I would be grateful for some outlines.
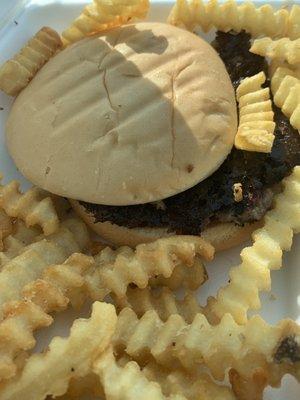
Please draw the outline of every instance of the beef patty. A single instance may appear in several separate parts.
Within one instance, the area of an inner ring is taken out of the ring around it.
[[[156,203],[126,206],[107,206],[81,202],[88,212],[93,214],[97,222],[103,222],[107,221],[130,228],[143,227],[167,228],[179,234],[199,234],[210,222],[232,221],[238,224],[259,220],[270,206],[272,201],[272,187],[286,176],[290,174],[294,166],[300,164],[300,135],[290,124],[288,120],[278,108],[274,106],[275,120],[276,124],[274,145],[270,154],[243,151],[233,148],[230,154],[218,170],[205,180],[185,191]],[[261,71],[268,71],[266,60],[262,57],[249,52],[250,44],[250,36],[244,32],[237,34],[233,32],[226,33],[217,32],[213,45],[223,60],[235,89],[245,77],[252,76]],[[236,202],[232,186],[236,183],[241,183],[243,196],[241,201]]]

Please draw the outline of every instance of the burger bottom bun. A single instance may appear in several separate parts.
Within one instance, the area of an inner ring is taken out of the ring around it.
[[[76,212],[85,222],[88,226],[105,240],[111,242],[117,246],[128,245],[126,246],[134,247],[139,244],[153,241],[162,237],[171,236],[173,232],[168,232],[167,229],[159,228],[136,228],[132,229],[107,222],[97,222],[95,223],[93,215],[87,212],[85,208],[76,200],[69,199],[70,202],[73,208]],[[246,224],[243,226],[238,226],[233,223],[220,223],[209,226],[202,232],[201,236],[212,244],[216,251],[226,250],[243,243],[250,238],[251,233],[262,225],[262,221],[258,221],[258,222]]]

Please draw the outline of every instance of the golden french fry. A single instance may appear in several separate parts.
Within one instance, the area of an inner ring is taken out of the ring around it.
[[[43,240],[36,243],[33,248],[29,249],[6,264],[0,273],[0,286],[1,290],[0,299],[0,315],[3,316],[3,305],[8,301],[20,299],[21,289],[29,282],[37,278],[47,266],[53,263],[58,263],[63,262],[66,257],[65,251],[54,244],[54,243]]]
[[[281,108],[283,112],[290,120],[291,125],[296,129],[300,130],[300,73],[284,67],[278,67],[275,71],[271,79],[271,87],[274,98],[274,102],[277,106]]]
[[[296,5],[293,7],[290,13],[284,9],[275,10],[271,5],[267,4],[257,7],[251,2],[246,2],[238,3],[234,0],[228,0],[223,3],[216,0],[209,0],[207,3],[202,0],[177,0],[168,18],[168,22],[174,25],[182,26],[189,30],[193,31],[199,25],[205,32],[209,31],[212,27],[225,32],[232,30],[239,32],[244,29],[254,37],[262,35],[273,37],[289,37],[292,39],[300,38],[299,17],[300,6]]]
[[[86,397],[89,398],[92,396],[98,399],[105,399],[105,394],[103,393],[103,389],[98,376],[93,372],[83,377],[74,379],[74,378],[70,380],[68,390],[65,395],[57,397],[58,400],[70,400],[74,399],[81,400]]]
[[[10,183],[4,186],[0,185],[0,206],[6,213],[9,217],[19,218],[25,222],[27,226],[32,226],[36,225],[41,226],[46,235],[53,233],[59,228],[59,221],[51,200],[49,197],[44,197],[38,188],[34,187],[22,194],[19,189],[20,184],[16,181],[11,181]]]
[[[281,39],[273,40],[269,37],[265,37],[254,40],[254,41],[250,49],[250,52],[272,59],[280,59],[286,61],[290,64],[296,64],[300,63],[300,39],[292,40],[286,37]]]
[[[59,264],[65,261],[68,256],[75,252],[78,252],[82,249],[75,235],[68,229],[62,226],[56,233],[29,245],[25,249],[21,254],[8,262],[2,269],[0,273],[0,320],[2,316],[4,304],[9,301],[19,300],[21,297],[21,292],[25,285],[40,277],[46,267],[55,264]],[[83,226],[85,225],[78,221]]]
[[[74,213],[71,213],[61,221],[61,226],[65,228],[72,233],[76,239],[76,241],[79,246],[80,250],[84,250],[88,248],[89,248],[91,240],[90,239],[90,235],[88,230],[84,222]],[[73,251],[76,252],[77,250]]]
[[[300,18],[300,7],[298,4],[294,4],[292,7],[289,15],[288,24],[286,35],[292,39],[296,39],[300,38],[300,22],[299,24]]]
[[[126,297],[121,299],[116,299],[115,302],[120,310],[127,307],[132,308],[139,318],[146,312],[152,310],[156,311],[162,321],[166,321],[171,315],[176,314],[180,315],[187,323],[191,323],[193,320],[196,314],[202,311],[195,294],[189,291],[182,300],[178,300],[172,291],[165,287],[158,293],[154,292],[148,287],[144,289],[132,288],[127,288]]]
[[[175,290],[181,287],[191,290],[195,290],[205,283],[208,278],[207,273],[205,267],[202,262],[200,257],[196,256],[193,264],[190,268],[186,268],[184,264],[177,265],[169,278],[166,278],[161,275],[150,279],[150,286],[156,287],[157,286],[164,286],[170,288],[171,290]]]
[[[267,377],[264,370],[258,369],[253,375],[252,380],[242,378],[236,370],[232,369],[229,372],[229,379],[232,386],[234,392],[238,400],[258,400],[263,399],[263,392],[267,385]]]
[[[22,291],[23,300],[9,302],[4,305],[4,319],[0,324],[0,380],[12,378],[17,372],[17,365],[15,361],[17,356],[24,351],[30,350],[34,347],[36,342],[33,333],[35,330],[51,325],[53,318],[48,314],[63,310],[68,306],[69,300],[75,308],[84,299],[81,293],[81,289],[85,282],[83,277],[85,272],[90,268],[93,263],[93,258],[80,254],[75,253],[71,256],[61,265],[50,266],[44,270],[42,278],[34,281],[27,284]]]
[[[273,61],[270,66],[271,84],[271,90],[273,94],[274,95],[278,90],[284,78],[287,76],[296,77],[294,78],[300,79],[300,72],[296,70],[293,69],[285,63],[278,63]]]
[[[0,89],[9,95],[15,96],[28,85],[29,81],[34,77],[37,72],[56,52],[62,45],[60,37],[55,30],[48,27],[41,28],[12,59],[5,62],[0,68]]]
[[[274,386],[278,385],[283,375],[289,373],[300,379],[299,361],[300,341],[300,326],[290,320],[284,320],[273,326],[268,325],[260,316],[253,316],[245,325],[238,325],[230,314],[225,314],[218,325],[210,325],[203,314],[197,314],[190,326],[178,315],[172,315],[165,323],[160,319],[155,311],[149,311],[139,320],[134,312],[130,309],[123,309],[119,315],[116,330],[113,339],[113,346],[117,354],[122,354],[124,351],[136,361],[144,363],[152,356],[158,363],[167,367],[174,368],[179,363],[190,371],[194,371],[198,365],[206,364],[215,379],[222,381],[228,369],[233,367],[244,380],[253,382],[253,374],[259,369],[263,369],[267,377],[267,383]]]
[[[187,263],[192,262],[196,252],[197,245],[201,247],[204,243],[202,239],[193,240],[189,237],[162,239],[156,242],[138,247],[136,253],[131,249],[124,247],[115,252],[108,248],[100,253],[96,259],[82,254],[74,254],[62,264],[49,266],[45,263],[38,263],[30,275],[23,265],[24,276],[17,279],[22,279],[23,291],[21,287],[21,283],[14,279],[19,285],[17,290],[13,286],[14,290],[6,300],[20,300],[4,304],[4,319],[0,325],[0,379],[7,379],[15,375],[17,371],[15,359],[21,352],[32,348],[35,344],[33,333],[36,329],[50,325],[52,320],[48,314],[65,309],[70,301],[73,307],[80,308],[87,298],[102,300],[111,291],[119,294],[119,285],[107,286],[105,279],[106,270],[113,271],[114,281],[123,283],[126,289],[131,280],[136,281],[134,275],[138,275],[140,270],[153,275],[162,266],[158,265],[161,257],[164,263],[162,267],[172,269],[178,260],[185,259]],[[163,296],[166,303],[166,313],[181,310],[191,319],[199,309],[195,299],[192,295],[182,302],[176,302],[171,293],[167,293]],[[47,237],[64,248],[68,247],[66,241],[57,234]],[[39,251],[41,242],[28,246],[31,251],[33,247]],[[69,254],[77,250],[69,245]],[[80,235],[75,235],[76,239],[80,241]],[[129,281],[123,281],[126,274]],[[51,259],[51,264],[55,264],[55,260]],[[6,333],[10,331],[14,333],[10,335]],[[187,309],[193,304],[193,309]],[[71,228],[74,223],[67,225]],[[0,288],[1,286],[1,272],[0,274]],[[167,261],[170,265],[166,266]]]
[[[34,329],[43,328],[49,326],[52,322],[52,317],[43,312],[31,302],[11,302],[5,310],[5,315],[9,317],[0,323],[0,380],[9,379],[16,375],[19,366],[17,361],[20,355],[25,354],[25,351],[34,347],[35,341],[33,337],[24,336],[25,330],[19,328],[22,328],[22,323],[27,321],[29,319],[33,321]],[[28,330],[30,326],[25,325]],[[14,351],[16,346],[18,351]]]
[[[68,29],[65,30],[62,34],[64,45],[67,45],[82,39],[87,36],[115,27],[122,25],[137,18],[142,19],[146,17],[149,7],[149,0],[93,0],[91,4],[87,5],[83,10],[79,17],[74,20]]]
[[[13,229],[12,233],[3,240],[4,251],[0,252],[0,267],[2,267],[13,258],[17,256],[23,252],[26,247],[34,241],[35,241],[38,236],[41,235],[41,230],[37,227],[26,227],[25,223],[20,220],[16,220],[13,225]]]
[[[238,323],[243,324],[247,323],[247,313],[249,309],[259,309],[261,304],[259,297],[259,292],[263,290],[270,290],[271,284],[270,271],[276,269],[280,269],[282,265],[282,250],[289,251],[292,244],[293,233],[298,233],[300,230],[300,167],[295,167],[292,174],[283,180],[284,189],[283,192],[275,196],[274,203],[274,208],[266,213],[264,220],[264,226],[256,231],[252,234],[253,242],[253,246],[244,248],[241,254],[242,263],[239,266],[231,268],[229,275],[230,277],[230,282],[219,290],[216,298],[210,297],[205,308],[205,314],[211,322],[216,323],[221,319],[224,314],[230,313]]]
[[[2,400],[43,400],[49,395],[55,397],[63,394],[67,391],[69,382],[72,378],[83,377],[90,374],[93,362],[106,348],[109,344],[114,331],[117,317],[113,306],[109,304],[96,302],[93,306],[91,317],[88,319],[79,319],[74,322],[68,338],[55,337],[51,342],[49,346],[49,350],[44,353],[39,354],[35,354],[29,357],[23,369],[18,375],[2,385],[0,395]]]
[[[142,370],[148,380],[159,383],[164,394],[169,395],[178,393],[185,396],[189,400],[234,400],[236,399],[230,388],[220,384],[215,383],[207,373],[196,373],[198,372],[188,373],[181,368],[169,370],[161,366],[154,361],[150,361]]]
[[[139,365],[134,362],[129,362],[124,366],[119,366],[113,354],[113,349],[108,349],[94,364],[93,369],[96,374],[99,375],[104,391],[106,400],[130,400],[136,399],[137,396],[144,400],[186,400],[184,396],[177,394],[168,396],[164,396],[158,383],[149,381],[140,369]]]
[[[90,293],[94,292],[93,298],[97,299],[110,293],[122,298],[126,295],[128,285],[132,283],[140,288],[144,288],[148,285],[149,279],[158,275],[168,278],[171,276],[176,266],[183,263],[188,268],[193,266],[197,254],[211,260],[214,253],[213,247],[202,238],[193,236],[176,236],[159,239],[155,242],[138,245],[135,251],[129,248],[125,247],[116,252],[108,249],[100,253],[99,257],[96,257],[96,263],[104,267],[96,269],[94,276],[89,278]],[[104,256],[109,259],[100,259]]]
[[[10,235],[13,229],[13,226],[11,218],[3,211],[5,210],[0,209],[0,251],[2,251],[4,247],[3,241],[6,237]]]
[[[271,151],[274,139],[275,122],[269,118],[269,115],[273,115],[269,88],[262,89],[262,85],[266,79],[264,72],[261,72],[251,77],[246,78],[241,82],[237,89],[236,94],[239,105],[239,124],[237,133],[235,137],[235,147],[243,150],[269,153]],[[265,116],[267,116],[268,120],[265,120]]]

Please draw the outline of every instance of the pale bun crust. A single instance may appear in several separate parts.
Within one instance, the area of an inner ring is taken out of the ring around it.
[[[95,36],[82,40],[60,52],[45,65],[16,99],[8,119],[6,137],[8,149],[18,168],[30,181],[46,190],[59,195],[98,204],[115,205],[141,204],[166,198],[188,189],[212,174],[224,160],[232,148],[237,125],[236,116],[236,105],[234,91],[224,65],[218,55],[209,44],[194,34],[167,24],[155,23],[138,23],[109,31],[101,36]]]
[[[131,229],[107,222],[102,223],[100,222],[95,223],[94,219],[78,201],[69,199],[70,202],[73,208],[76,212],[85,222],[89,227],[105,240],[112,243],[117,246],[128,245],[126,246],[134,247],[141,243],[151,242],[162,237],[173,235],[164,229],[152,228],[139,228]],[[204,230],[201,236],[212,244],[216,251],[226,250],[241,244],[250,238],[252,232],[262,225],[262,221],[255,222],[257,223],[246,224],[242,227],[238,226],[233,223],[220,223],[209,227]]]

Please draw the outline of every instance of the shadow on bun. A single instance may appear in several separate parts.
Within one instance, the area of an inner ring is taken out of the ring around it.
[[[110,30],[103,34],[82,40],[66,48],[49,61],[15,100],[8,119],[6,137],[8,149],[20,171],[34,184],[55,194],[92,203],[118,206],[153,202],[182,192],[198,183],[214,172],[226,158],[232,148],[237,127],[236,105],[234,91],[224,65],[214,49],[201,38],[191,33],[167,24],[157,23],[139,23]]]

